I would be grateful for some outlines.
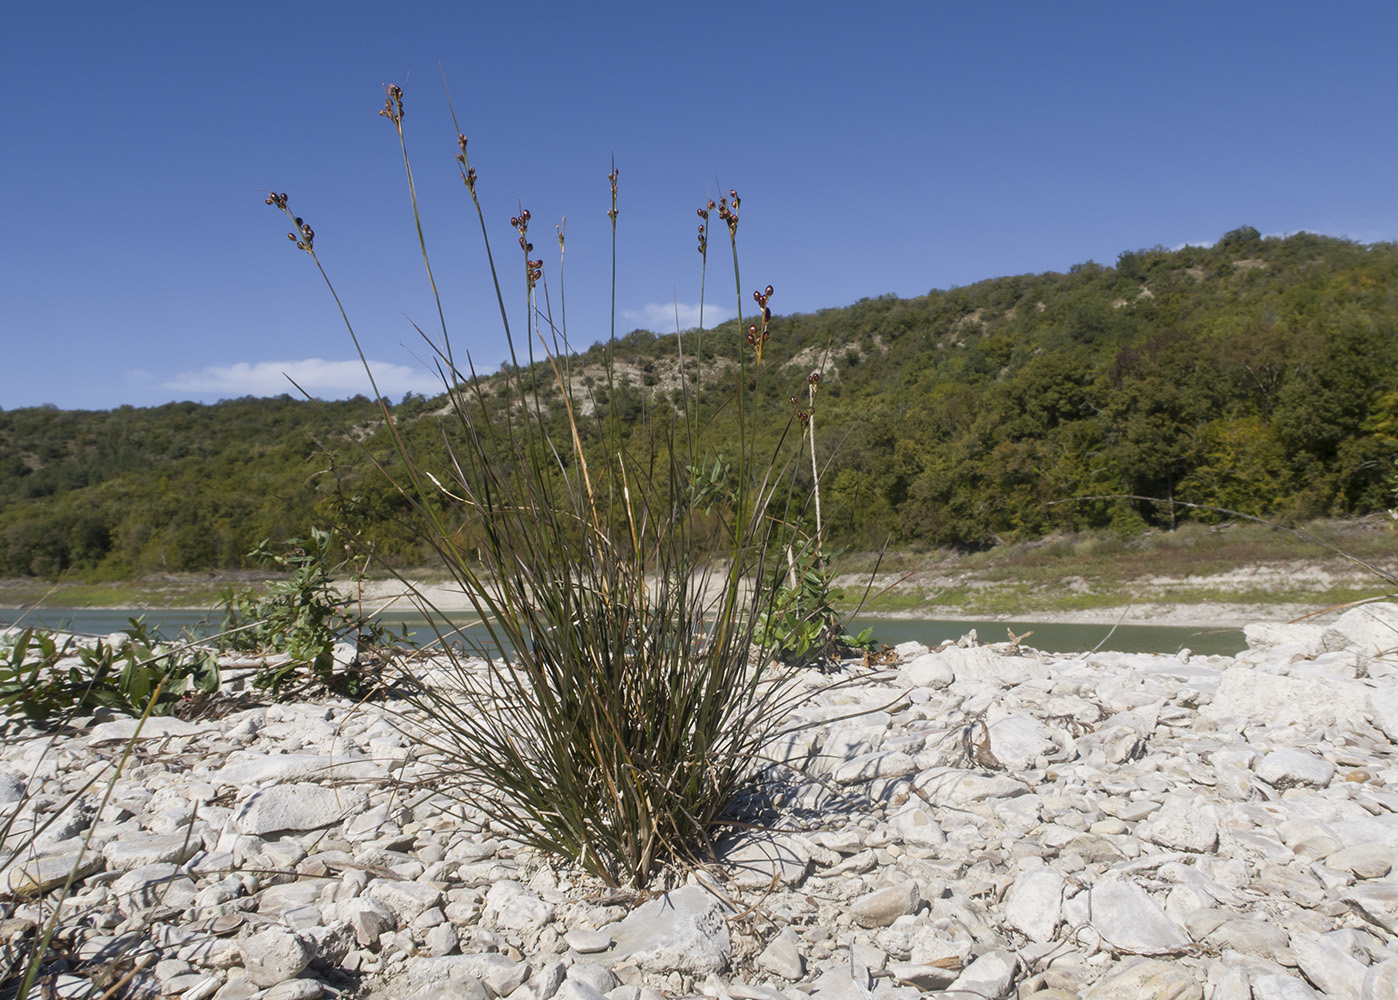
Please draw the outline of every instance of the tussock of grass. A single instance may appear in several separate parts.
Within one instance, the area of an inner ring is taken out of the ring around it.
[[[390,477],[419,536],[435,551],[489,634],[470,657],[451,655],[445,668],[427,672],[413,701],[427,721],[412,727],[413,738],[433,751],[441,790],[463,796],[516,838],[571,860],[609,883],[645,884],[667,860],[701,857],[712,831],[760,764],[759,754],[784,714],[787,684],[767,673],[774,641],[757,630],[774,606],[772,580],[786,553],[806,550],[801,520],[808,508],[790,484],[812,410],[792,414],[777,450],[757,454],[758,398],[772,287],[752,294],[759,307],[723,418],[738,422],[740,454],[723,456],[732,473],[699,479],[712,462],[693,387],[705,378],[701,370],[666,403],[646,402],[636,423],[606,408],[623,374],[609,345],[591,388],[572,371],[562,282],[564,231],[556,226],[558,313],[545,292],[543,254],[536,258],[528,209],[509,219],[522,259],[497,267],[464,135],[458,135],[458,168],[481,231],[511,363],[488,388],[466,358],[454,355],[441,299],[429,345],[448,397],[439,422],[446,461],[411,446],[375,387],[397,455]],[[428,282],[437,295],[404,133],[403,91],[388,87],[382,111],[396,132]],[[707,221],[712,209],[728,230],[742,328],[737,246],[740,198],[732,191],[701,210],[701,259],[707,264]],[[291,239],[320,269],[358,350],[360,342],[316,253],[314,230],[291,211],[285,193],[265,199],[292,221]],[[609,173],[613,242],[618,218],[618,170]],[[517,294],[527,323],[514,329],[504,301]],[[442,620],[419,589],[419,604]]]

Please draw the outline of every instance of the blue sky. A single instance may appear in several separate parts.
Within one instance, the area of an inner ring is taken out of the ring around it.
[[[508,219],[524,206],[556,310],[560,280],[554,225],[567,215],[564,281],[571,341],[584,347],[609,334],[612,260],[607,176],[614,155],[620,179],[615,329],[674,329],[676,304],[687,327],[701,295],[695,209],[731,186],[743,197],[738,240],[746,310],[752,289],[774,284],[774,312],[809,312],[889,292],[906,297],[1004,274],[1058,270],[1145,246],[1207,242],[1245,223],[1269,234],[1308,230],[1367,242],[1398,239],[1398,7],[1391,3],[704,3],[184,3],[11,3],[0,16],[0,69],[8,96],[8,138],[0,152],[0,407],[102,408],[294,391],[283,372],[327,399],[368,389],[345,330],[314,265],[285,239],[286,224],[262,199],[281,190],[317,233],[316,247],[390,396],[436,385],[413,325],[439,327],[416,243],[397,138],[379,111],[388,82],[405,87],[407,140],[454,349],[493,371],[507,354],[477,225],[458,175],[440,62],[479,176],[479,190],[516,330],[524,319],[523,266]],[[731,316],[736,300],[725,233],[714,227],[706,318]]]

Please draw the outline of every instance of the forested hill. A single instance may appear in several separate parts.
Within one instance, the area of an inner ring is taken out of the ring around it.
[[[822,371],[815,416],[818,449],[831,463],[821,482],[834,543],[853,546],[973,546],[1065,529],[1109,527],[1128,532],[1172,523],[1168,506],[1126,501],[1053,502],[1114,493],[1166,497],[1284,519],[1369,513],[1393,505],[1398,431],[1398,244],[1362,244],[1308,234],[1269,239],[1246,227],[1229,233],[1211,248],[1123,252],[1112,268],[1089,262],[1062,273],[1004,277],[911,299],[886,296],[816,313],[773,317],[761,381],[764,420],[773,439],[788,425],[793,393],[804,401],[808,373]],[[111,577],[144,571],[240,567],[258,540],[292,537],[347,514],[382,556],[411,564],[422,555],[397,519],[398,501],[370,460],[393,463],[376,405],[366,398],[325,404],[280,397],[97,412],[32,408],[0,412],[0,575],[50,575],[71,568]],[[680,401],[676,339],[636,331],[610,347],[616,375],[608,395],[601,344],[573,360],[579,390],[629,421],[672,415]],[[726,455],[734,358],[745,346],[736,322],[682,339],[686,372],[698,381],[710,456]],[[440,440],[433,402],[412,396],[394,409],[409,437],[425,448]],[[1176,518],[1208,516],[1176,508]]]

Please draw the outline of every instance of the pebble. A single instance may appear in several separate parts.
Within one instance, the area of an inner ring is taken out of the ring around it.
[[[256,706],[216,720],[147,719],[139,761],[116,781],[106,810],[91,778],[135,731],[131,719],[79,719],[74,736],[47,749],[14,727],[0,748],[0,803],[17,814],[11,831],[43,824],[69,797],[77,802],[0,875],[14,897],[4,915],[23,918],[68,875],[88,834],[92,835],[67,907],[94,915],[71,952],[98,962],[138,947],[153,954],[130,988],[207,1000],[303,1000],[338,995],[351,972],[365,1000],[465,998],[654,1000],[683,994],[758,1000],[913,998],[923,993],[1051,1000],[1393,1000],[1398,990],[1398,666],[1393,653],[1398,605],[1364,605],[1325,625],[1253,624],[1248,649],[1236,657],[1095,653],[1067,657],[968,637],[939,651],[904,643],[893,668],[797,676],[811,696],[790,718],[801,725],[769,754],[773,817],[718,846],[706,869],[672,876],[647,895],[614,894],[573,869],[504,838],[483,812],[421,785],[426,749],[399,729],[408,707],[324,698],[314,703]]]

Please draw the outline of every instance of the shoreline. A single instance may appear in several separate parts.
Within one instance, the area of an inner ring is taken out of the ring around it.
[[[1155,600],[1092,608],[1061,610],[1037,607],[1031,598],[1013,612],[987,613],[961,610],[958,606],[932,602],[893,610],[857,610],[851,617],[873,620],[944,620],[968,622],[1187,627],[1217,629],[1239,629],[1253,623],[1330,622],[1353,604],[1343,603],[1330,606],[1284,601],[1269,603],[1242,600],[1186,601]],[[340,586],[347,600],[361,603],[372,613],[412,613],[425,603],[441,614],[458,614],[474,610],[468,597],[452,583],[431,583],[420,580],[381,579]],[[191,600],[189,593],[169,593],[171,600],[134,600],[127,603],[49,603],[50,598],[61,597],[61,588],[37,602],[17,601],[0,593],[0,611],[66,610],[208,611],[214,603]]]
[[[1346,607],[1318,609],[1310,605],[1294,604],[1263,605],[1250,603],[1151,603],[1114,608],[1086,609],[1073,611],[1031,610],[1014,614],[983,614],[961,613],[951,610],[941,613],[930,607],[925,610],[902,610],[895,612],[863,611],[856,617],[877,620],[950,620],[971,622],[1082,625],[1155,626],[1189,628],[1241,630],[1245,625],[1261,623],[1327,623],[1342,614]]]

